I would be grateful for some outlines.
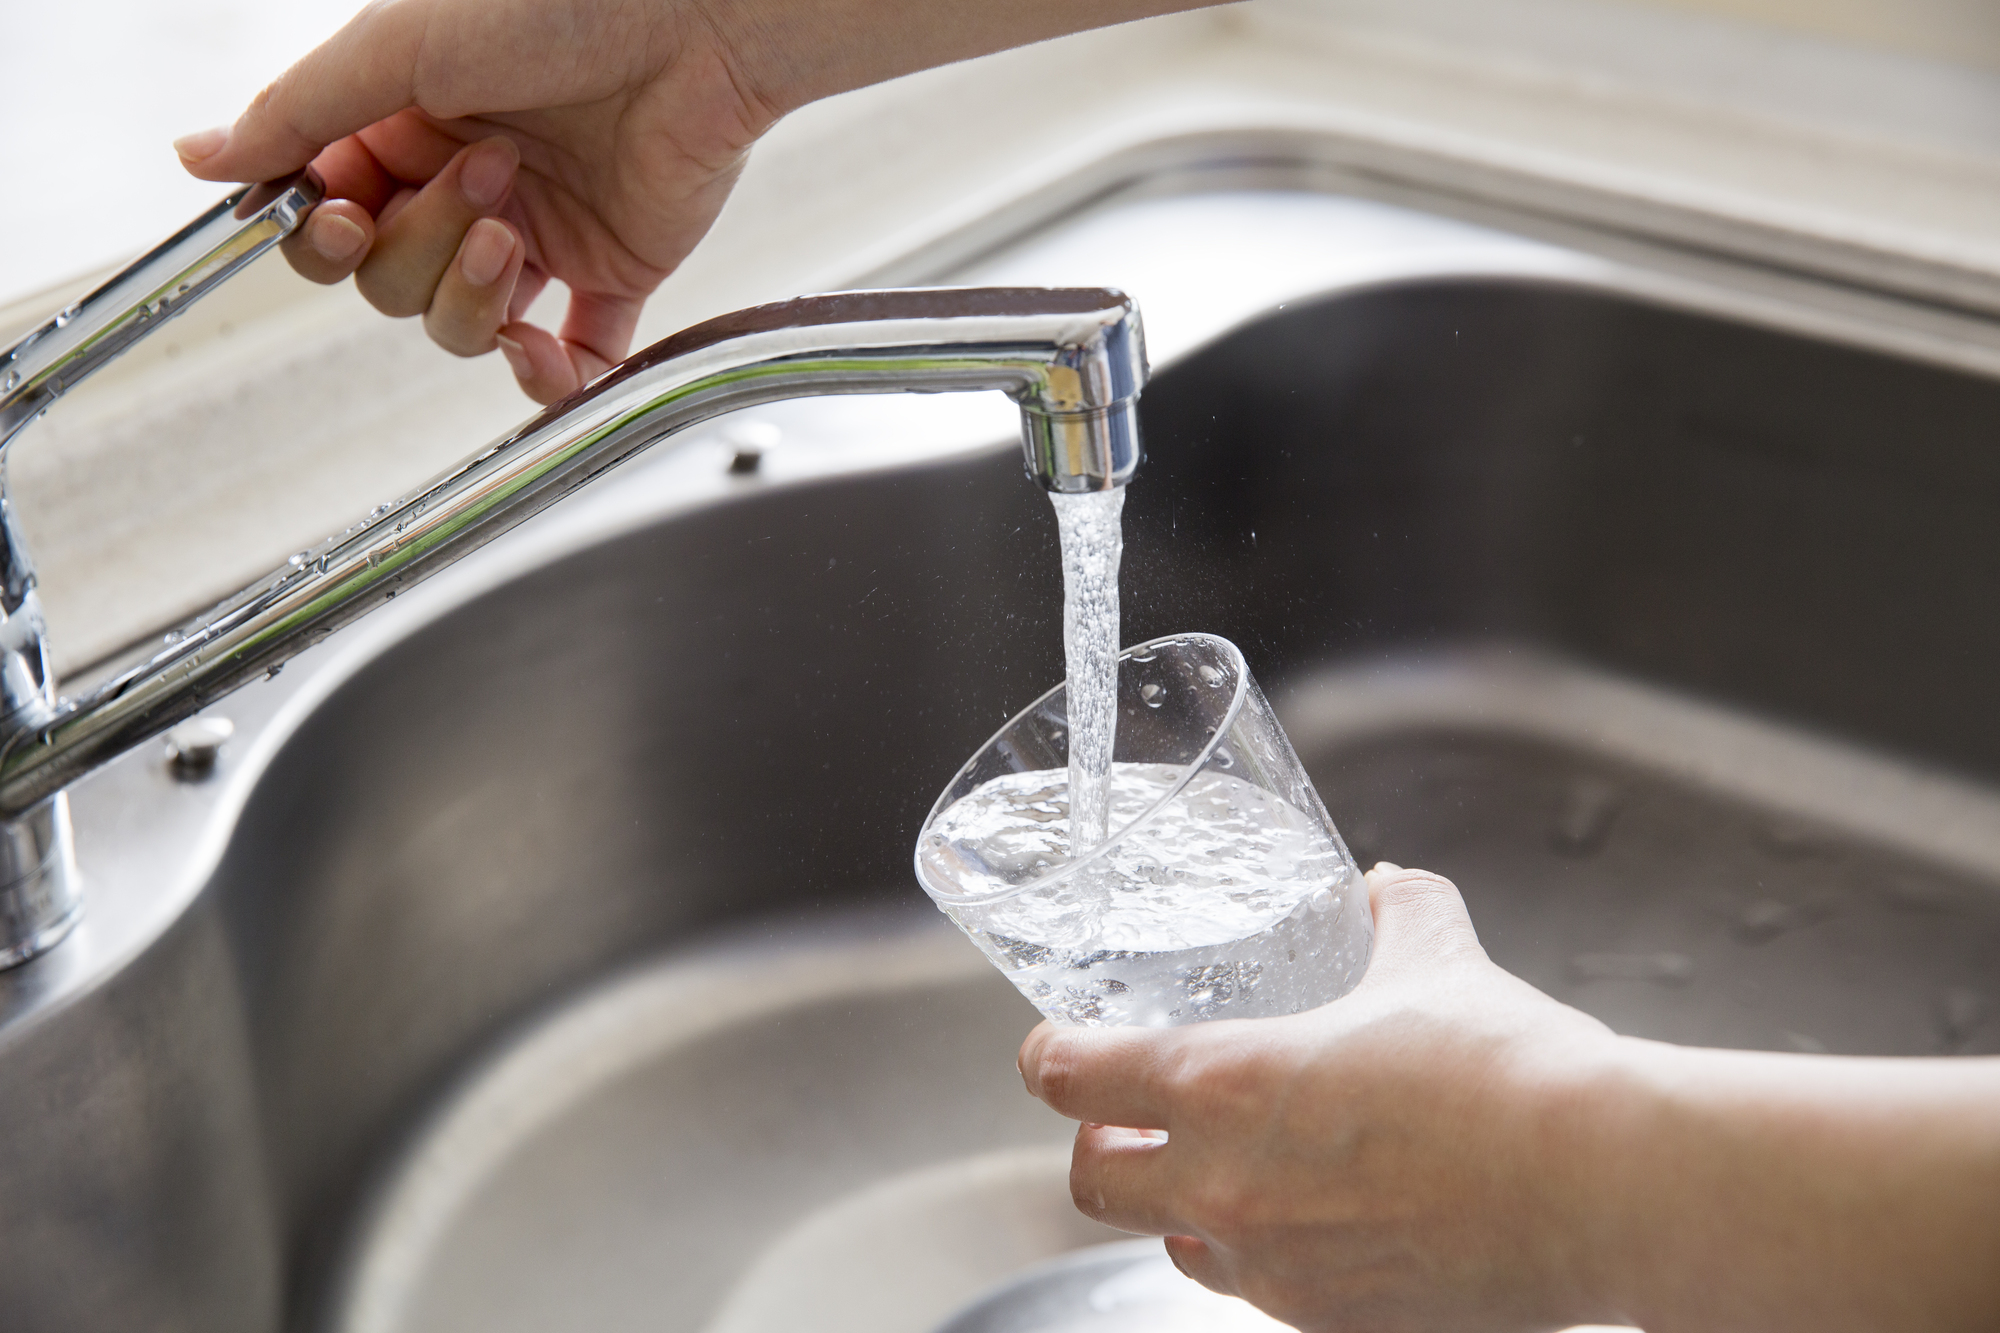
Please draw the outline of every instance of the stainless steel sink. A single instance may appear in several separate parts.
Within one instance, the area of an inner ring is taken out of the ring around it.
[[[224,705],[240,733],[208,783],[177,784],[154,753],[129,756],[75,793],[94,916],[63,948],[0,981],[0,1303],[8,1330],[860,1330],[925,1333],[1015,1269],[1109,1235],[1072,1214],[1063,1184],[1069,1127],[1021,1092],[1011,1055],[1035,1014],[920,898],[907,867],[915,826],[963,756],[1061,670],[1053,521],[991,419],[854,403],[798,406],[757,476],[730,475],[726,428],[544,520]],[[1130,277],[1170,352],[1143,404],[1151,460],[1129,494],[1125,638],[1210,629],[1242,644],[1358,855],[1425,865],[1456,877],[1497,960],[1629,1033],[1753,1047],[1901,1053],[2000,1052],[2000,620],[1990,609],[2000,578],[2000,383],[1973,373],[1731,317],[1634,270],[1416,214],[1319,196],[1239,194],[1112,205],[962,271],[1064,281],[1094,234],[1163,236],[1228,208],[1340,244],[1294,252],[1292,291],[1233,278],[1222,247],[1189,280],[1267,313],[1158,298]]]

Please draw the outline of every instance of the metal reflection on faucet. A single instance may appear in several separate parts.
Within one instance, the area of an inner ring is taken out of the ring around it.
[[[1135,404],[1147,372],[1139,312],[1124,294],[1108,289],[969,288],[861,291],[806,297],[735,312],[675,334],[640,352],[414,494],[384,506],[167,636],[163,650],[77,701],[57,701],[31,566],[0,491],[6,578],[0,616],[0,968],[20,962],[55,943],[76,919],[78,904],[64,788],[100,765],[179,722],[481,546],[647,446],[718,414],[783,399],[822,394],[1002,390],[1020,406],[1028,475],[1050,491],[1077,492],[1124,486],[1141,458]],[[232,197],[0,358],[0,445],[72,386],[290,233],[321,197],[317,179],[307,174]]]

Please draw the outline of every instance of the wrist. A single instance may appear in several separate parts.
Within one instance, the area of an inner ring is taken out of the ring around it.
[[[706,24],[722,44],[745,102],[768,110],[770,123],[813,101],[924,70],[1109,25],[1205,7],[1221,0],[1023,0],[1014,4],[941,6],[920,0],[688,0],[700,5]]]
[[[1558,1318],[1578,1324],[1631,1324],[1642,1301],[1642,1264],[1658,1259],[1658,1248],[1643,1241],[1647,1198],[1657,1197],[1655,1184],[1647,1179],[1659,1142],[1659,1116],[1652,1065],[1655,1045],[1606,1033],[1598,1040],[1573,1045],[1547,1081],[1541,1139],[1548,1233],[1545,1261]]]

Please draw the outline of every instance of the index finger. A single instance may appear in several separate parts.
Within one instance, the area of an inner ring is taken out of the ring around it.
[[[413,6],[370,6],[262,91],[231,128],[186,136],[175,144],[187,169],[198,178],[221,181],[271,180],[308,164],[324,147],[414,104],[416,66],[423,28]]]
[[[1184,1041],[1181,1030],[1129,1028],[1058,1028],[1044,1021],[1028,1035],[1017,1062],[1028,1090],[1062,1115],[1082,1121],[1138,1129],[1169,1129],[1174,1089]]]

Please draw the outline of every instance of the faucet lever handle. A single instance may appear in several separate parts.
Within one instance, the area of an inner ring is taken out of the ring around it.
[[[89,294],[0,352],[0,447],[69,388],[108,363],[288,236],[324,197],[323,182],[308,167],[282,180],[240,188]]]

